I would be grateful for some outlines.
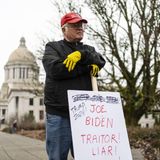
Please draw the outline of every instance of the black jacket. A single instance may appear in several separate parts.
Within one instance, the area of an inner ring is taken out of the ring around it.
[[[66,40],[62,40],[60,41],[50,42],[46,44],[45,51],[42,62],[46,73],[45,87],[44,92],[45,98],[44,96],[44,101],[46,108],[46,112],[52,114],[60,115],[63,116],[67,116],[69,115],[68,104],[67,94],[67,90],[92,90],[91,80],[90,75],[90,64],[94,64],[98,65],[100,69],[105,65],[105,61],[101,55],[95,51],[94,47],[92,47],[88,45],[84,45],[84,44],[80,42],[76,43],[71,43],[66,41]],[[63,62],[67,57],[67,55],[77,50],[81,52],[81,59],[76,65],[73,71],[68,72],[68,71]]]

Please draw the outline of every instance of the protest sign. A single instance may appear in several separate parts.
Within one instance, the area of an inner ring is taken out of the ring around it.
[[[117,92],[109,92],[87,91],[77,91],[69,90],[68,93],[69,107],[71,126],[74,151],[75,160],[132,160],[132,157],[128,137],[125,122],[121,101],[120,94]]]

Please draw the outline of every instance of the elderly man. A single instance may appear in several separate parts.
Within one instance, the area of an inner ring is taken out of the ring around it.
[[[46,73],[45,87],[44,92],[45,96],[44,101],[46,108],[46,149],[48,154],[49,160],[67,160],[67,156],[70,148],[73,156],[72,138],[71,133],[71,129],[70,125],[68,103],[67,94],[67,90],[92,90],[91,75],[96,77],[101,68],[105,65],[105,61],[101,55],[97,53],[94,47],[84,44],[80,41],[84,38],[83,37],[87,22],[87,20],[82,18],[79,14],[72,12],[63,16],[61,20],[61,26],[64,37],[64,39],[59,41],[48,42],[45,47],[45,51],[42,62]]]

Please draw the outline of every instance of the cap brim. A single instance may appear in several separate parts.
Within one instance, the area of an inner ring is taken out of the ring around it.
[[[87,23],[89,22],[85,19],[82,19],[77,18],[67,21],[67,23],[77,23],[80,22]]]

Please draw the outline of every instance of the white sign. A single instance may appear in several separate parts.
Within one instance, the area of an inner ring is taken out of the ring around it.
[[[88,91],[77,91],[69,90],[68,93],[69,107],[71,126],[73,142],[75,160],[132,160],[132,157],[128,138],[123,112],[120,95],[118,92],[110,92]]]

